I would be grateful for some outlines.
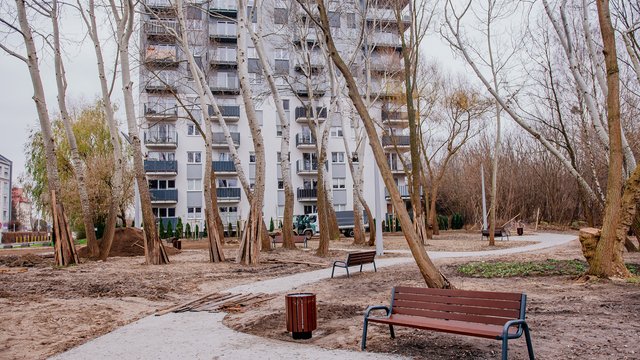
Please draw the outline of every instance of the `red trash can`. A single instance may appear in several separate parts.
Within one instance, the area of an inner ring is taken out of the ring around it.
[[[317,318],[316,295],[312,293],[293,293],[285,295],[286,309],[286,319],[287,331],[292,333],[293,339],[310,339],[312,336],[312,331],[317,328]]]

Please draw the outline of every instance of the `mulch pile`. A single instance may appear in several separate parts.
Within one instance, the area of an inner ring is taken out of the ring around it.
[[[144,239],[142,230],[134,228],[116,228],[113,241],[109,256],[110,257],[123,257],[144,256]],[[165,246],[168,255],[173,255],[179,253],[180,251],[170,246]],[[78,250],[78,255],[81,257],[88,257],[88,252],[86,246]]]
[[[4,256],[0,257],[0,265],[4,265],[8,267],[32,267],[49,266],[52,261],[53,257],[52,256],[48,257],[49,259],[39,255],[31,254],[26,254],[22,255],[12,255]]]

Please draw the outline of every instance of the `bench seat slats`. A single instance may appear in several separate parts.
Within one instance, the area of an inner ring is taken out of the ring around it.
[[[495,339],[501,338],[502,330],[502,326],[476,323],[471,323],[462,321],[424,318],[414,316],[398,314],[395,314],[388,318],[370,317],[368,321],[386,324],[399,325],[428,330],[435,330],[443,332]],[[510,329],[510,334],[516,334],[517,328]]]
[[[498,317],[474,315],[475,314],[454,313],[421,309],[403,308],[397,308],[394,305],[393,314],[408,315],[423,318],[429,318],[449,320],[456,320],[466,322],[499,325],[504,325],[504,323],[510,319]]]
[[[467,305],[483,307],[520,310],[520,301],[501,301],[493,299],[463,298],[443,296],[436,296],[413,294],[398,294],[396,293],[394,297],[395,301],[400,300],[450,304]]]
[[[410,301],[401,299],[399,300],[395,300],[394,305],[394,309],[401,308],[407,308],[420,309],[467,314],[481,315],[485,315],[504,318],[508,320],[519,318],[519,309],[505,309],[493,307],[470,306],[464,305],[445,303],[441,303],[418,301]],[[473,305],[477,305],[475,302]]]
[[[399,294],[419,294],[441,296],[449,296],[467,298],[492,299],[501,300],[508,300],[515,301],[519,303],[521,299],[521,294],[517,293],[497,292],[474,291],[445,289],[425,288],[395,287],[396,296]]]
[[[349,253],[347,257],[347,262],[346,260],[347,266],[349,266],[358,265],[370,263],[374,260],[376,253],[375,251],[367,251],[365,252]]]

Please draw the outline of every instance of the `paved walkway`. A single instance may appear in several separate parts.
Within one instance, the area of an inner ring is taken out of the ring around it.
[[[398,356],[341,350],[330,350],[311,345],[273,340],[234,331],[221,324],[226,313],[172,313],[161,316],[149,316],[56,356],[52,359],[66,360],[83,359],[116,359],[120,360],[137,359],[254,359],[258,357],[262,359],[328,359],[342,357],[353,359],[398,359],[403,358]],[[575,239],[575,235],[553,234],[539,234],[514,238],[518,241],[538,241],[538,243],[521,247],[489,251],[465,252],[429,252],[431,259],[488,256],[496,256],[536,251],[565,244]],[[239,286],[226,290],[235,293],[250,292],[281,293],[303,285],[319,281],[330,277],[332,269],[328,268]],[[413,262],[413,257],[397,257],[377,260],[378,268]],[[393,252],[409,254],[409,251],[398,250]]]

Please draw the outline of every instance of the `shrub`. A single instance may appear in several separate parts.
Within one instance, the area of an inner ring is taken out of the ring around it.
[[[189,223],[187,223],[185,227],[185,237],[187,238],[191,238],[192,234],[191,231],[191,227]]]
[[[449,220],[447,216],[441,215],[437,215],[438,227],[438,229],[443,230],[448,230]]]
[[[273,218],[270,218],[270,222],[269,229],[270,232],[273,232],[275,229]]]
[[[166,234],[164,224],[162,218],[160,218],[159,221],[158,235],[160,239],[162,239],[166,238]]]
[[[204,222],[203,227],[202,235],[203,237],[207,237],[208,236],[207,231],[207,226],[206,222]]]
[[[462,229],[464,225],[464,220],[461,214],[457,213],[456,213],[452,216],[451,223],[451,228],[455,230]]]
[[[180,238],[184,237],[183,236],[183,225],[182,221],[180,217],[178,217],[177,224],[175,230],[175,237]]]
[[[174,237],[174,231],[172,222],[169,221],[167,225],[166,238]]]
[[[232,224],[230,221],[228,224],[228,232],[227,236],[230,237],[232,236],[233,229]]]
[[[200,238],[199,227],[196,223],[195,228],[195,235],[196,239],[199,239]]]

